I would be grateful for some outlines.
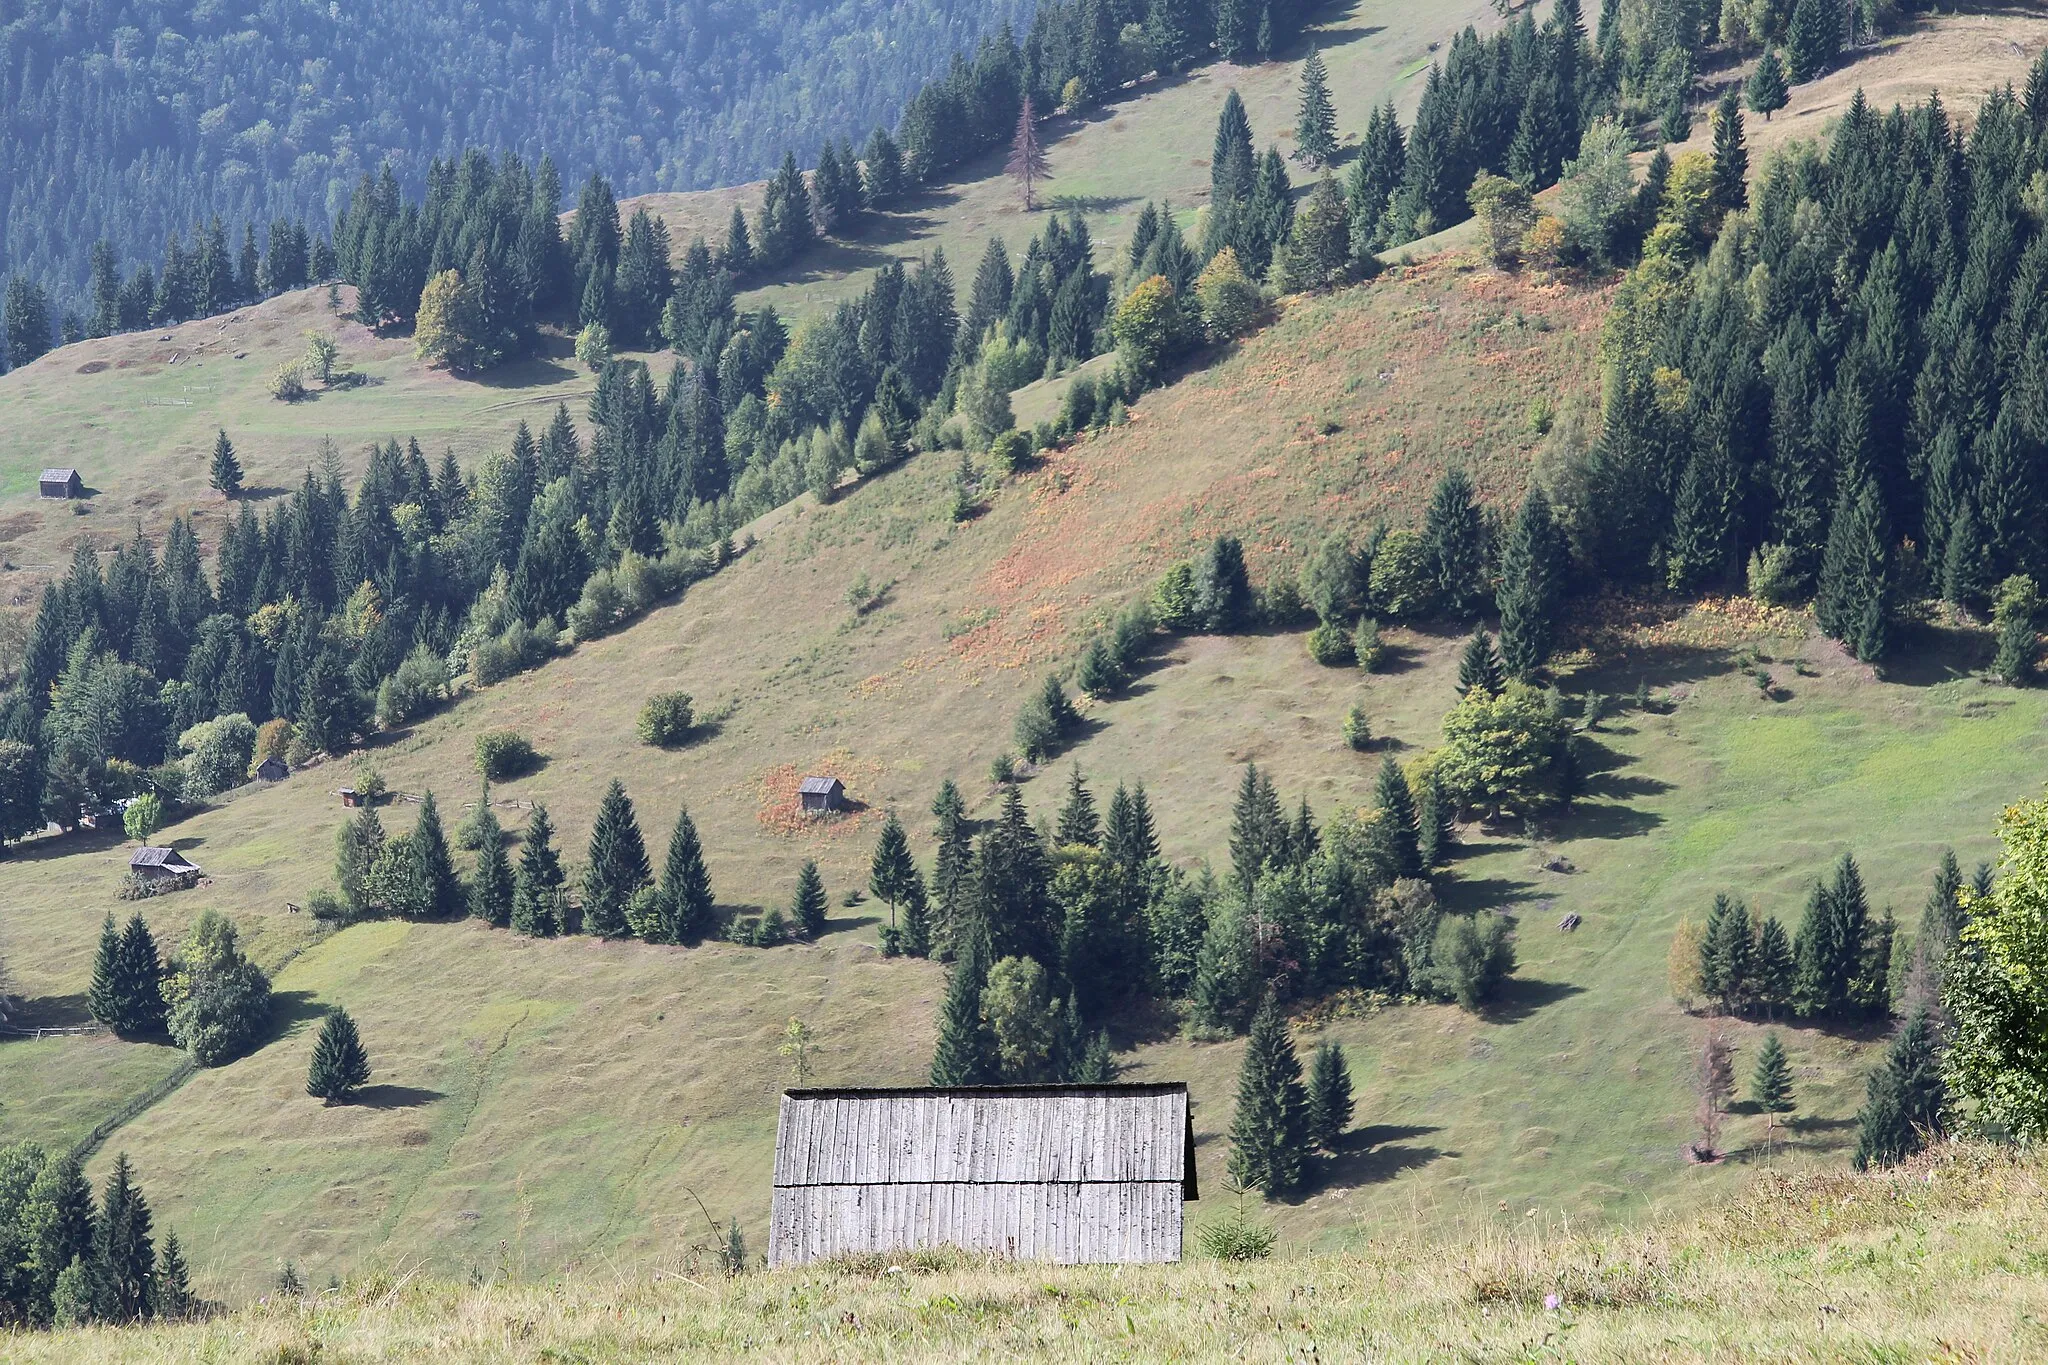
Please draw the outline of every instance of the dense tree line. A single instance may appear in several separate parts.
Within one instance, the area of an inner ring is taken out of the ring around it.
[[[124,1152],[119,1155],[97,1200],[77,1157],[49,1155],[33,1141],[0,1148],[0,1323],[10,1328],[68,1327],[190,1317],[203,1307],[192,1291],[184,1252],[174,1229],[155,1241],[153,1215]]]
[[[171,234],[195,223],[261,224],[282,218],[324,232],[348,187],[389,160],[408,191],[424,190],[432,160],[475,145],[534,159],[551,149],[572,183],[599,169],[633,193],[740,183],[772,171],[790,145],[813,146],[853,129],[892,125],[919,90],[946,70],[947,58],[1030,13],[1027,4],[923,0],[907,5],[823,6],[804,0],[737,6],[688,6],[653,14],[615,2],[583,7],[569,20],[541,4],[502,6],[485,27],[455,3],[225,12],[181,4],[88,12],[76,4],[0,7],[0,276],[22,276],[46,290],[53,313],[87,315],[91,243],[104,235],[122,260],[150,260]]]
[[[1966,137],[1936,98],[1880,116],[1858,93],[1825,148],[1799,148],[1771,161],[1747,198],[1703,156],[1651,171],[1663,180],[1657,223],[1607,325],[1607,407],[1600,441],[1577,471],[1566,522],[1580,565],[1613,581],[1695,589],[1729,585],[1748,563],[1752,589],[1775,601],[1812,596],[1821,626],[1866,660],[1884,655],[1903,609],[1931,596],[1980,612],[2008,591],[2033,596],[2007,580],[2048,574],[2048,521],[2037,488],[2048,432],[2048,355],[2038,321],[2048,242],[2024,192],[2048,158],[2048,62],[2037,64],[2025,98],[1994,91]]]

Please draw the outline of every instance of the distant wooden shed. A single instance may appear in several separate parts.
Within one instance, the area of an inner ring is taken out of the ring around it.
[[[807,812],[834,812],[846,810],[847,805],[844,784],[839,778],[827,776],[808,776],[802,780],[799,789],[802,809]]]
[[[76,468],[47,468],[41,471],[39,483],[40,497],[64,500],[82,498],[84,494],[84,483]]]
[[[289,767],[282,758],[272,755],[259,764],[254,775],[260,780],[267,782],[281,781],[289,775]]]
[[[145,881],[156,881],[187,875],[198,876],[202,869],[186,860],[178,851],[170,848],[145,846],[136,850],[131,857],[131,873]]]
[[[1176,1262],[1182,1256],[1183,1202],[1198,1198],[1189,1096],[1184,1083],[1080,1086],[1019,1086],[789,1091],[781,1099],[768,1254],[770,1265],[794,1265],[848,1254],[900,1252],[945,1245],[1008,1258],[1066,1263]]]

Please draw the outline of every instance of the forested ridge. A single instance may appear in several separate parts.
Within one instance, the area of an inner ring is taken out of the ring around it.
[[[1028,22],[1029,0],[822,3],[818,0],[697,0],[654,7],[603,0],[565,10],[524,0],[492,7],[488,17],[449,0],[342,7],[292,0],[262,5],[216,1],[110,4],[0,0],[0,274],[36,278],[78,312],[93,238],[106,235],[124,260],[156,261],[167,238],[219,215],[231,224],[302,218],[323,226],[359,177],[388,159],[409,189],[423,186],[429,161],[477,145],[533,158],[550,151],[572,182],[600,169],[632,193],[740,183],[770,171],[787,148],[894,122],[907,101],[950,58],[1008,21]]]

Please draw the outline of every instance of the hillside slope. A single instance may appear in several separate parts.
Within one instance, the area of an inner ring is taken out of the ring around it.
[[[1527,407],[1538,392],[1567,412],[1592,400],[1601,290],[1493,274],[1447,258],[1326,298],[1291,301],[1272,327],[1135,405],[1130,424],[1091,437],[998,489],[983,517],[951,521],[952,456],[923,457],[820,507],[804,499],[762,519],[749,554],[629,630],[457,704],[376,746],[370,757],[402,793],[436,788],[449,823],[476,792],[469,756],[479,729],[514,724],[532,736],[546,764],[493,796],[550,805],[575,863],[605,781],[625,780],[656,854],[684,800],[702,828],[719,900],[735,908],[785,903],[804,858],[822,863],[835,911],[823,943],[768,951],[522,940],[467,924],[369,924],[326,937],[290,907],[328,879],[348,768],[331,764],[235,797],[166,830],[213,882],[144,907],[167,945],[206,907],[232,914],[284,992],[276,1036],[256,1054],[142,1104],[181,1071],[172,1050],[80,1037],[0,1043],[0,1137],[66,1145],[139,1106],[94,1160],[95,1178],[125,1148],[165,1223],[179,1227],[208,1293],[243,1299],[292,1259],[310,1280],[427,1257],[450,1274],[509,1261],[522,1273],[660,1252],[699,1235],[703,1205],[760,1236],[783,1025],[798,1015],[819,1033],[817,1080],[907,1082],[925,1073],[941,976],[932,964],[879,958],[875,906],[837,903],[860,884],[882,812],[899,808],[928,861],[926,804],[949,775],[984,814],[996,795],[984,778],[1023,697],[1105,615],[1220,530],[1244,535],[1256,577],[1290,566],[1326,531],[1413,520],[1442,470],[1463,464],[1497,505],[1519,495],[1535,444]],[[2038,782],[2048,750],[2048,698],[1983,682],[1973,638],[1939,639],[1881,682],[1791,615],[1712,604],[1593,612],[1575,625],[1602,662],[1565,679],[1570,691],[1656,692],[1659,708],[1622,711],[1592,736],[1593,780],[1577,814],[1530,831],[1468,829],[1446,899],[1516,916],[1521,969],[1503,1005],[1487,1015],[1363,1002],[1300,1022],[1300,1039],[1341,1038],[1358,1078],[1360,1129],[1306,1198],[1273,1211],[1291,1247],[1341,1247],[1420,1218],[1479,1221],[1533,1206],[1596,1222],[1725,1194],[1751,1162],[1841,1163],[1870,1038],[1788,1027],[1801,1111],[1771,1148],[1755,1115],[1730,1123],[1728,1165],[1687,1167],[1692,1061],[1704,1026],[1668,1002],[1663,965],[1673,927],[1725,890],[1792,925],[1811,882],[1845,849],[1861,857],[1872,901],[1911,919],[1942,846],[1988,857],[1993,813]],[[1128,699],[1095,707],[1072,755],[1098,789],[1146,781],[1169,859],[1222,861],[1238,764],[1253,759],[1322,816],[1365,801],[1380,757],[1433,745],[1455,693],[1457,638],[1393,630],[1394,666],[1373,676],[1313,666],[1292,634],[1171,640]],[[78,1023],[100,920],[116,903],[125,846],[83,835],[10,854],[0,951],[32,1024]],[[253,439],[256,479],[289,482],[323,412],[373,436],[390,409],[348,403],[410,394],[415,420],[480,446],[526,402],[574,393],[568,369],[501,393],[407,370],[403,342],[351,341],[385,384],[278,411],[291,428]],[[1140,1014],[1116,1025],[1127,1074],[1193,1083],[1204,1187],[1219,1188],[1239,1045],[1183,1042],[1168,1018]],[[325,1110],[302,1093],[313,1020],[337,1003],[361,1020],[377,1069],[368,1105]],[[200,498],[197,468],[165,459],[158,505],[129,485],[87,517],[36,508],[39,541]],[[718,720],[693,747],[667,754],[638,744],[632,718],[648,693],[680,685]],[[817,770],[838,773],[865,809],[826,826],[789,819],[793,783]],[[18,429],[88,447],[87,411],[53,381]],[[284,348],[321,305],[307,296],[254,310]],[[1351,754],[1337,728],[1354,701],[1370,712],[1381,752]],[[1026,788],[1034,816],[1057,807],[1066,759]],[[175,386],[177,367],[120,369],[84,378]],[[5,386],[77,373],[76,349],[5,380]],[[213,426],[196,395],[177,436],[196,450]],[[108,440],[111,467],[151,438],[141,423]],[[880,604],[856,614],[847,594],[865,576]],[[1731,1026],[1745,1069],[1758,1030]],[[1744,671],[1760,665],[1777,688],[1767,701]]]
[[[1245,532],[1260,574],[1337,525],[1413,517],[1437,473],[1456,460],[1508,497],[1533,436],[1495,375],[1584,390],[1598,297],[1441,264],[1301,306],[1236,353],[1139,403],[1131,420],[1002,487],[981,519],[951,523],[949,463],[922,459],[822,507],[800,501],[766,521],[750,554],[629,630],[459,703],[378,746],[371,757],[400,792],[437,788],[448,820],[474,793],[469,747],[478,729],[513,724],[532,736],[547,764],[493,797],[547,801],[576,860],[604,782],[623,777],[657,852],[683,800],[701,825],[719,900],[736,907],[786,903],[801,859],[819,859],[836,907],[823,943],[768,951],[524,940],[467,924],[368,924],[324,938],[288,906],[328,879],[346,769],[319,766],[183,821],[166,832],[213,876],[211,885],[145,907],[167,941],[205,906],[227,910],[281,976],[280,1036],[248,1059],[195,1077],[121,1129],[94,1162],[128,1150],[165,1223],[177,1225],[210,1292],[244,1297],[289,1258],[314,1278],[423,1255],[452,1270],[509,1257],[532,1270],[673,1246],[709,1209],[760,1234],[784,1022],[802,1016],[821,1040],[813,1076],[826,1082],[910,1082],[924,1074],[941,977],[932,964],[878,958],[875,907],[836,904],[861,883],[880,814],[900,808],[929,859],[924,806],[947,775],[985,812],[995,795],[981,776],[1042,669],[1071,654],[1077,629],[1224,526]],[[1360,1093],[1360,1134],[1305,1201],[1276,1210],[1291,1245],[1337,1245],[1418,1216],[1478,1217],[1505,1198],[1593,1220],[1708,1197],[1740,1172],[1683,1165],[1695,1025],[1665,999],[1663,957],[1675,921],[1726,889],[1791,922],[1812,879],[1846,846],[1862,856],[1874,903],[1913,907],[1943,843],[1983,857],[1993,812],[2041,771],[2048,702],[1950,669],[1880,684],[1794,620],[1707,612],[1596,623],[1612,666],[1571,683],[1619,695],[1645,682],[1674,703],[1667,713],[1625,713],[1596,736],[1599,772],[1579,813],[1533,834],[1470,831],[1447,894],[1454,906],[1510,909],[1521,919],[1518,984],[1494,1014],[1409,1006],[1304,1024],[1348,1044]],[[1094,783],[1147,782],[1170,859],[1221,858],[1238,764],[1250,758],[1327,814],[1366,801],[1378,757],[1344,749],[1337,722],[1357,700],[1396,754],[1430,744],[1453,697],[1458,640],[1395,630],[1397,666],[1373,677],[1313,666],[1292,634],[1174,641],[1129,699],[1096,708],[1073,756]],[[81,839],[28,848],[12,866],[0,948],[34,1018],[79,1018],[93,943],[126,861],[121,844]],[[54,1038],[0,1049],[0,1136],[69,1140],[177,1066],[168,1049]],[[1190,1044],[1150,1015],[1117,1026],[1128,1074],[1193,1083],[1204,1181],[1220,1181],[1239,1043]],[[1839,1161],[1861,1089],[1858,1037],[1790,1029],[1802,1109],[1775,1159]],[[313,1020],[339,1002],[360,1019],[377,1069],[369,1105],[325,1110],[302,1094]],[[638,745],[631,722],[647,693],[678,685],[721,718],[705,741],[672,754]],[[842,775],[865,810],[823,827],[788,822],[793,782],[821,769]],[[1766,703],[1732,662],[1740,647],[1763,647],[1788,699]],[[94,1090],[46,1113],[37,1088],[61,1073]],[[1027,789],[1034,815],[1057,804],[1065,761]],[[1765,1159],[1759,1118],[1730,1129],[1743,1160]],[[860,575],[888,588],[865,616],[845,604]],[[1550,928],[1569,909],[1584,919],[1575,935]]]
[[[1371,1359],[1641,1361],[1924,1360],[2025,1361],[2048,1351],[2041,1161],[1962,1148],[1880,1177],[1769,1174],[1702,1217],[1602,1237],[1515,1212],[1490,1227],[1395,1237],[1341,1256],[1120,1268],[1008,1268],[909,1261],[907,1275],[860,1266],[720,1279],[686,1258],[612,1270],[604,1276],[542,1285],[367,1276],[303,1301],[281,1298],[204,1325],[62,1333],[11,1342],[23,1363],[349,1359],[468,1361],[727,1359],[762,1353],[784,1361],[945,1361],[993,1355],[1051,1361],[1290,1362],[1368,1352]]]

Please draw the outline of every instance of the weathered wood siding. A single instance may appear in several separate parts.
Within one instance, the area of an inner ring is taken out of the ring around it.
[[[769,1258],[777,1266],[855,1252],[893,1252],[944,1244],[1003,1256],[1068,1263],[1173,1261],[1182,1254],[1182,1200],[1192,1195],[1186,1163],[1190,1134],[1187,1093],[1181,1086],[1094,1087],[792,1093],[783,1098],[778,1135]]]
[[[1182,1186],[1177,1182],[1082,1183],[829,1185],[776,1188],[773,1199],[770,1265],[798,1264],[849,1253],[896,1252],[946,1245],[1003,1257],[1065,1264],[1171,1262],[1181,1258],[1183,1225]]]

